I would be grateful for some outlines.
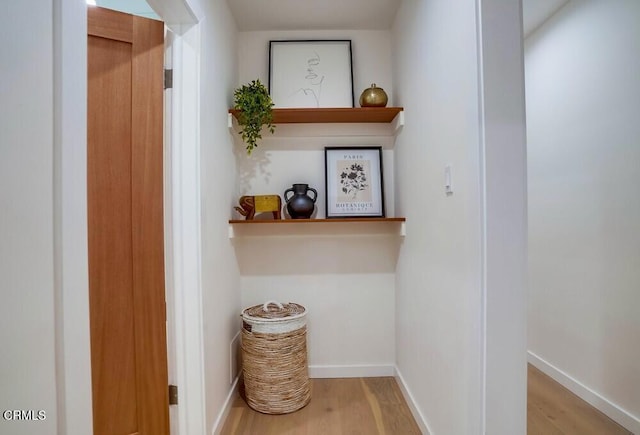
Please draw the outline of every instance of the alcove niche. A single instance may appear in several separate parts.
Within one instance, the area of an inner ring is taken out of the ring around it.
[[[309,221],[247,221],[234,210],[229,219],[229,236],[234,247],[241,276],[242,305],[246,307],[272,299],[303,304],[309,310],[309,363],[312,377],[392,375],[395,362],[395,275],[398,256],[404,239],[407,235],[404,217],[395,215],[394,196],[394,149],[396,136],[402,133],[405,117],[403,109],[393,105],[390,31],[298,31],[294,32],[257,31],[239,33],[239,86],[257,78],[269,84],[268,49],[270,40],[303,39],[351,39],[353,49],[352,59],[354,91],[356,103],[361,92],[374,82],[388,93],[389,102],[386,108],[300,109],[274,109],[275,135],[265,131],[256,149],[248,156],[240,136],[235,111],[229,110],[228,121],[229,133],[233,136],[237,170],[237,195],[279,194],[285,201],[282,193],[294,183],[305,183],[319,191],[316,210]],[[341,219],[325,219],[325,172],[324,149],[328,146],[382,146],[385,218]]]

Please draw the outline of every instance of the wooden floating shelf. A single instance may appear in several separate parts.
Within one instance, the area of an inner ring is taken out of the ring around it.
[[[396,117],[403,112],[403,107],[366,107],[364,108],[291,108],[273,109],[273,124],[314,123],[392,123]],[[239,110],[231,109],[229,111],[237,120]]]
[[[395,217],[393,218],[347,218],[299,219],[261,220],[229,220],[230,224],[301,224],[326,223],[353,223],[360,222],[358,223],[367,222],[405,222],[407,218],[401,217]]]
[[[369,235],[380,234],[405,236],[405,217],[394,217],[392,218],[341,218],[319,219],[292,219],[270,220],[229,220],[229,238],[234,238],[238,236],[274,236],[293,235],[302,236],[314,234],[335,235]],[[388,227],[384,228],[386,223]]]

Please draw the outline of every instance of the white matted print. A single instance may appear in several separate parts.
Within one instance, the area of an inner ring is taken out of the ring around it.
[[[384,206],[382,160],[382,147],[325,147],[325,166],[326,208],[327,218],[364,217],[385,217]]]
[[[308,40],[306,41],[270,41],[269,64],[269,87],[270,95],[276,108],[323,108],[354,107],[351,40]]]

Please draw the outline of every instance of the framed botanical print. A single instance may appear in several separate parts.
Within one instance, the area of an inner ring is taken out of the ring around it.
[[[325,184],[326,212],[327,218],[342,218],[385,217],[383,186],[382,153],[382,147],[325,147]]]

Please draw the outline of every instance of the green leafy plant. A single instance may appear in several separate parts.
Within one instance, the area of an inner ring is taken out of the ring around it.
[[[254,80],[247,85],[244,85],[234,91],[234,109],[238,110],[238,122],[242,128],[239,133],[246,144],[247,154],[251,154],[252,150],[257,146],[257,140],[262,139],[261,130],[265,124],[270,132],[274,133],[276,127],[272,123],[272,108],[274,105],[266,87],[259,80]]]

